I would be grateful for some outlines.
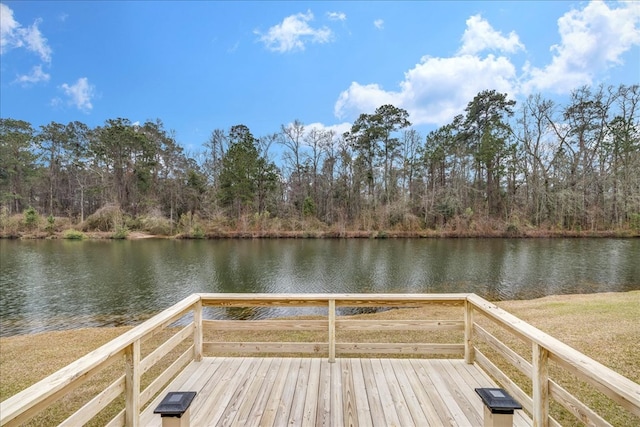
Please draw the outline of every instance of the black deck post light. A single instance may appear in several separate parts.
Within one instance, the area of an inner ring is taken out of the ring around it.
[[[475,390],[482,400],[484,404],[484,427],[509,427],[513,426],[513,418],[514,410],[518,409],[522,409],[522,406],[509,395],[505,390],[498,388],[476,388]]]
[[[188,391],[181,391],[177,392],[169,392],[156,408],[153,412],[161,415],[162,421],[162,427],[189,427],[190,423],[190,416],[189,407],[196,395],[196,392]]]

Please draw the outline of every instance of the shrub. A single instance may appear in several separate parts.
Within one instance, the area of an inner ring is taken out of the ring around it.
[[[303,216],[305,217],[314,216],[316,213],[316,207],[313,199],[309,196],[306,196],[303,202]]]
[[[196,224],[192,229],[190,233],[190,237],[196,239],[204,239],[205,235],[204,231],[200,225]]]
[[[140,229],[151,234],[156,235],[170,235],[174,229],[172,222],[168,219],[160,216],[145,216],[140,218]]]
[[[116,230],[116,228],[122,226],[124,214],[118,206],[112,205],[106,205],[98,210],[87,218],[83,226],[84,231],[94,230],[99,231],[109,231]]]
[[[33,207],[28,207],[24,212],[24,222],[27,229],[31,230],[37,227],[39,220],[39,216],[37,212]]]
[[[116,226],[116,231],[112,234],[111,238],[114,239],[118,239],[123,240],[121,239],[126,239],[129,233],[129,229],[125,226],[118,226],[117,228]]]
[[[82,232],[78,230],[72,229],[68,229],[70,230],[66,230],[63,234],[63,239],[74,240],[82,240],[86,238],[86,235]]]
[[[47,217],[47,224],[46,229],[49,233],[53,233],[55,230],[55,219],[52,214]]]

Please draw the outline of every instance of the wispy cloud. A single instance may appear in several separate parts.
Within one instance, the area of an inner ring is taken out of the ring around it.
[[[23,75],[19,75],[15,82],[23,84],[33,84],[43,82],[48,82],[50,79],[50,75],[42,70],[42,65],[37,65],[32,68],[31,73]]]
[[[42,34],[38,27],[42,20],[38,19],[30,26],[25,28],[20,23],[16,21],[13,15],[13,10],[4,4],[0,3],[0,54],[5,54],[8,50],[18,48],[24,48],[37,54],[45,62],[50,63],[52,52],[47,40]]]
[[[286,17],[281,23],[271,27],[265,35],[256,30],[255,33],[260,36],[259,41],[263,42],[268,49],[280,53],[305,49],[306,43],[326,43],[332,40],[333,34],[328,27],[314,28],[309,25],[309,22],[313,21],[314,17],[311,11]]]
[[[328,18],[333,21],[345,21],[347,18],[345,13],[341,12],[328,12],[327,15]]]
[[[91,85],[86,77],[81,77],[72,85],[65,83],[60,86],[66,96],[67,96],[69,104],[74,106],[82,111],[87,112],[91,111],[93,107],[92,102],[95,95],[95,89],[93,85]]]
[[[379,30],[385,29],[384,28],[384,20],[382,19],[376,19],[373,23],[374,26]]]

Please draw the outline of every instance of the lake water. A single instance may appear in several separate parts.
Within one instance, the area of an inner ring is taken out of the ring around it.
[[[224,240],[202,241],[163,240],[106,241],[0,241],[0,336],[91,326],[134,324],[149,317],[194,292],[337,293],[397,292],[418,293],[473,292],[492,300],[537,298],[545,295],[640,290],[640,239],[400,239],[378,240],[360,239],[286,240]]]

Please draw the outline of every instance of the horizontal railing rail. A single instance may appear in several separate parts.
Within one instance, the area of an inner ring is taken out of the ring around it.
[[[218,332],[275,331],[307,332],[314,331],[321,332],[322,341],[303,342],[225,341],[204,341],[203,346],[203,354],[248,354],[265,353],[288,354],[294,353],[327,356],[331,362],[339,355],[350,354],[383,355],[447,355],[462,356],[464,352],[464,344],[462,340],[456,343],[396,342],[341,342],[336,338],[339,333],[345,331],[366,333],[384,331],[448,331],[455,330],[464,331],[463,311],[460,312],[460,320],[355,320],[350,316],[337,316],[337,309],[342,308],[398,308],[417,307],[429,305],[447,305],[463,307],[468,294],[264,294],[201,294],[202,306],[208,308],[250,308],[254,307],[291,308],[309,307],[326,309],[327,313],[323,318],[314,320],[285,319],[245,320],[234,321],[222,320],[203,320],[204,334]]]
[[[225,354],[303,354],[330,359],[347,355],[398,355],[414,357],[429,355],[464,357],[467,363],[477,363],[515,397],[532,416],[535,425],[559,425],[549,414],[549,403],[552,398],[585,423],[595,425],[609,425],[603,417],[564,388],[549,373],[549,362],[553,362],[604,394],[635,416],[640,416],[640,386],[474,294],[203,294],[192,295],[71,364],[21,392],[0,403],[0,425],[20,425],[84,384],[92,377],[117,363],[115,379],[92,396],[61,424],[72,426],[86,423],[119,398],[124,402],[107,426],[138,426],[141,411],[192,361],[199,361],[205,356]],[[379,317],[339,315],[341,308],[408,308],[443,305],[460,307],[459,317],[452,319]],[[240,320],[220,320],[208,315],[211,310],[260,307],[277,308],[313,307],[315,311],[312,316]],[[530,353],[523,355],[492,333],[490,325],[497,325],[530,348]],[[372,342],[367,336],[381,332],[393,332],[394,338],[402,339],[401,333],[422,338],[398,342]],[[529,386],[523,385],[499,368],[495,354],[532,382]],[[293,334],[290,340],[266,341],[259,339],[264,331],[277,331]],[[442,332],[455,342],[425,342],[432,332]],[[243,334],[248,333],[250,338],[230,340]],[[489,325],[479,322],[480,318],[490,319]],[[356,341],[351,337],[364,337]]]

